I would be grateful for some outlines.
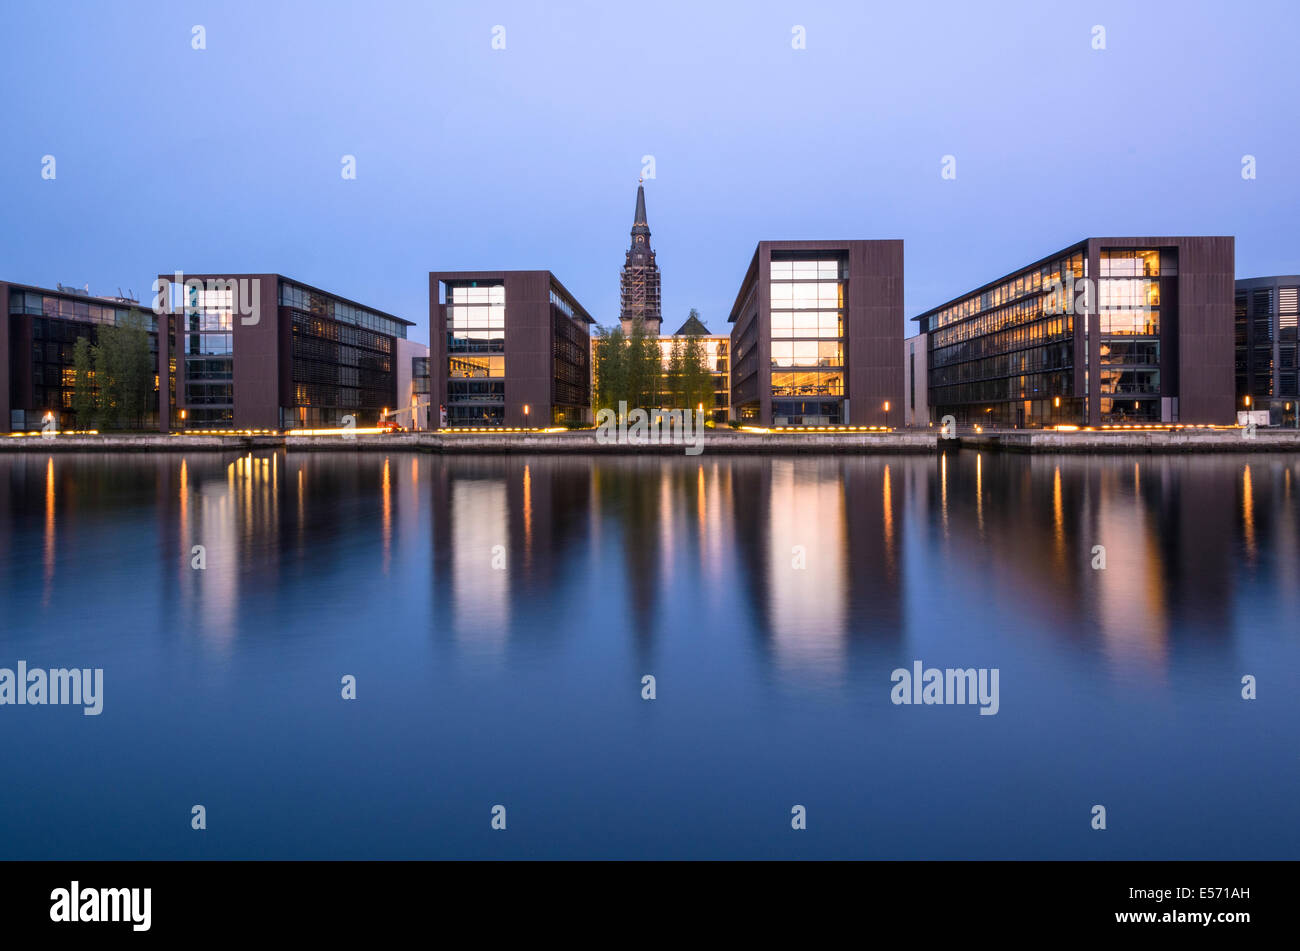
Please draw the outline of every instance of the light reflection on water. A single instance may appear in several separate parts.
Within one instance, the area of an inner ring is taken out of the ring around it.
[[[0,665],[104,666],[107,697],[100,719],[53,709],[0,707],[0,753],[8,759],[66,750],[41,783],[0,794],[0,857],[383,857],[532,855],[566,857],[1296,857],[1294,730],[1300,667],[1300,462],[1291,457],[1028,457],[964,452],[932,457],[453,457],[367,454],[15,455],[0,459],[0,583],[5,605]],[[1001,713],[982,719],[971,709],[890,705],[890,670],[913,663],[1001,669]],[[528,816],[504,843],[484,843],[473,821],[443,821],[506,795]],[[167,813],[207,796],[231,818],[199,845]],[[781,816],[806,799],[837,817],[791,842]],[[1099,841],[1085,820],[1094,800],[1125,817]],[[345,672],[359,677],[355,706],[340,700],[337,685]],[[1240,677],[1260,677],[1260,700],[1240,700]],[[656,674],[660,699],[640,701],[642,674]],[[1274,775],[1265,789],[1239,777]],[[110,803],[86,790],[118,789]]]

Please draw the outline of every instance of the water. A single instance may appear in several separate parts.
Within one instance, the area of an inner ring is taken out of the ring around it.
[[[104,713],[88,718],[75,706],[0,706],[0,858],[1300,858],[1295,792],[1300,786],[1300,461],[1294,457],[1022,457],[961,452],[939,457],[445,457],[413,455],[17,455],[0,458],[0,667],[103,667]],[[977,706],[891,704],[892,670],[927,665],[999,669],[1000,712],[981,716]],[[206,806],[207,830],[191,830],[191,805]],[[489,828],[494,804],[507,807],[507,831]],[[807,831],[791,831],[793,805],[807,807]],[[1093,805],[1107,807],[1107,830],[1090,829]],[[1258,700],[1241,699],[1245,674],[1258,677]],[[645,674],[656,677],[657,700],[640,699]],[[343,676],[356,677],[357,700],[341,699]],[[1092,569],[1094,545],[1106,546],[1106,570]],[[205,546],[206,569],[192,569],[193,545]]]

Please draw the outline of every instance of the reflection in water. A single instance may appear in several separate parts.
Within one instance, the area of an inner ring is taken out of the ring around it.
[[[391,564],[392,524],[392,491],[390,465],[390,460],[386,456],[383,463],[382,486],[382,523],[383,545],[383,572],[387,574]]]
[[[344,842],[341,851],[366,857],[478,854],[482,834],[457,840],[465,824],[358,823],[357,803],[396,802],[392,815],[456,815],[504,789],[535,809],[549,838],[516,838],[531,855],[605,855],[588,838],[618,826],[630,853],[724,857],[753,848],[792,774],[817,802],[867,798],[900,822],[814,848],[829,858],[864,840],[895,857],[1080,857],[1086,845],[1039,834],[1100,786],[1122,790],[1133,815],[1105,845],[1127,858],[1166,853],[1172,840],[1197,858],[1246,850],[1289,858],[1276,834],[1293,812],[1294,756],[1276,767],[1276,736],[1255,728],[1257,708],[1235,700],[1242,673],[1270,674],[1269,715],[1291,723],[1300,712],[1283,678],[1299,668],[1300,460],[1283,457],[1042,457],[947,451],[936,457],[447,456],[350,453],[129,455],[13,454],[0,457],[0,654],[40,664],[106,667],[107,714],[90,726],[44,713],[39,734],[20,718],[0,716],[0,750],[20,759],[38,743],[62,750],[57,781],[0,794],[0,855],[47,856],[65,826],[109,856],[140,849],[135,837],[157,825],[157,788],[186,800],[194,776],[224,802],[250,801],[266,814],[225,857],[298,857],[302,842]],[[997,717],[889,705],[889,671],[913,664],[999,667],[1003,694]],[[697,791],[707,787],[737,808],[736,832],[698,825]],[[1209,847],[1194,838],[1208,811],[1242,823]],[[1261,762],[1279,769],[1275,794],[1236,781]],[[130,788],[111,803],[128,821],[66,791]],[[362,707],[339,702],[339,676],[357,673]],[[618,820],[587,834],[581,816],[595,802]],[[643,674],[658,676],[659,704],[638,699]],[[1000,816],[1012,807],[1025,822],[971,823],[971,814]],[[162,857],[184,848],[171,833],[148,844]],[[1096,546],[1106,548],[1106,568],[1092,568]]]
[[[1245,548],[1247,557],[1253,565],[1256,555],[1256,547],[1254,527],[1254,504],[1251,479],[1251,468],[1249,464],[1243,466],[1242,481],[1242,511],[1243,531],[1245,539]]]
[[[942,451],[939,461],[940,471],[939,475],[941,504],[941,512],[943,533],[946,539],[949,531],[948,511],[948,480],[947,473],[948,455],[947,451]]]
[[[1102,633],[1113,656],[1129,662],[1141,662],[1145,668],[1163,668],[1165,658],[1167,633],[1164,624],[1167,611],[1159,547],[1135,481],[1132,493],[1128,491],[1120,483],[1121,470],[1102,473],[1103,488],[1097,503],[1096,544],[1105,547],[1106,569],[1095,569],[1097,609]]]
[[[45,527],[43,551],[44,559],[44,586],[42,600],[43,605],[48,606],[52,588],[55,567],[56,551],[56,511],[54,463],[53,456],[47,460],[45,494]]]
[[[453,519],[447,543],[453,569],[449,594],[453,606],[452,627],[458,638],[484,645],[499,646],[504,640],[511,606],[509,580],[509,515],[506,481],[476,478],[454,481],[450,487],[450,508]]]
[[[16,455],[2,460],[10,551],[32,514],[40,511],[41,605],[76,586],[69,564],[84,572],[85,533],[170,527],[138,573],[166,579],[161,594],[182,627],[219,646],[246,633],[250,598],[275,600],[279,585],[350,567],[347,585],[362,597],[375,578],[396,571],[408,593],[427,587],[410,561],[431,562],[431,629],[460,643],[502,651],[521,622],[547,614],[562,587],[577,604],[598,603],[612,631],[624,631],[645,650],[693,610],[752,627],[767,659],[792,676],[843,678],[854,669],[855,644],[900,643],[925,631],[930,622],[914,614],[928,592],[989,604],[1010,604],[1023,628],[1092,643],[1118,670],[1162,671],[1181,646],[1223,652],[1234,637],[1234,599],[1241,584],[1261,585],[1294,599],[1297,538],[1294,461],[1269,457],[1047,458],[945,452],[936,458],[777,457],[699,460],[662,457],[408,457],[263,454],[105,457]],[[10,556],[10,585],[26,571],[24,559]],[[27,494],[28,474],[40,473],[40,500]],[[376,558],[365,566],[366,538],[377,538]],[[1105,548],[1105,570],[1092,568],[1096,546]],[[194,568],[194,546],[204,547],[205,568]]]
[[[1053,487],[1052,491],[1053,503],[1053,564],[1058,574],[1064,566],[1063,561],[1065,553],[1065,536],[1064,513],[1060,466],[1056,465],[1053,470]]]
[[[759,536],[767,589],[761,603],[766,612],[765,623],[778,662],[790,667],[838,668],[848,630],[847,601],[848,583],[845,486],[838,477],[836,459],[774,459],[763,501],[766,512],[766,537]],[[858,504],[870,505],[872,501],[863,497]]]

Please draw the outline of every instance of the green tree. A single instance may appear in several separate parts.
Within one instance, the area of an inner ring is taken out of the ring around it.
[[[680,338],[673,338],[664,382],[665,402],[669,407],[681,407],[684,396],[684,377],[683,349]]]
[[[708,356],[704,341],[698,336],[689,336],[683,350],[682,389],[685,408],[694,409],[703,404],[705,413],[711,413],[714,402],[714,385],[712,369],[708,365]]]
[[[610,330],[600,329],[594,348],[595,387],[593,396],[595,411],[608,408],[618,411],[619,400],[627,400],[628,384],[628,341],[619,325]]]
[[[102,326],[98,329],[97,344],[92,348],[95,380],[98,390],[98,421],[101,428],[141,428],[145,411],[153,388],[154,374],[146,321],[142,313],[133,308],[120,325]]]
[[[131,308],[124,323],[115,329],[120,338],[118,351],[121,364],[118,371],[121,384],[122,414],[128,427],[143,428],[143,420],[153,382],[154,375],[145,318],[138,309]]]
[[[80,429],[90,429],[95,427],[95,413],[96,409],[94,387],[93,352],[92,346],[86,337],[82,336],[77,339],[74,349],[74,387],[72,401],[72,406],[76,419],[76,427]]]
[[[628,407],[649,409],[657,406],[662,372],[662,357],[657,340],[647,334],[643,320],[634,321],[632,332],[628,338],[627,362],[628,366]]]
[[[121,385],[118,375],[121,360],[119,355],[120,341],[115,327],[105,325],[98,328],[97,342],[92,349],[95,380],[98,391],[98,407],[97,422],[101,429],[118,429],[122,408]]]

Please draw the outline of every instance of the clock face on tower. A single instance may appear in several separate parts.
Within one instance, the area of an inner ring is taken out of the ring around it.
[[[636,238],[636,244],[640,244],[644,243],[644,236],[638,235]]]

